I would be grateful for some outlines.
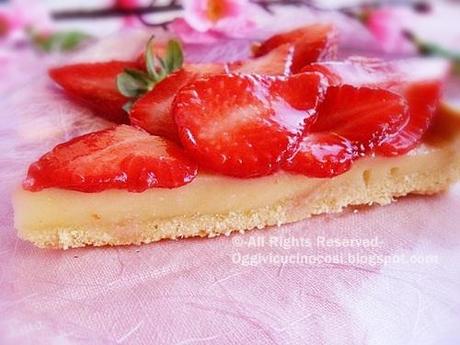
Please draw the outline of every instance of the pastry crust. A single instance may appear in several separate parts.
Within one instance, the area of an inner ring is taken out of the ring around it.
[[[405,156],[390,158],[369,157],[358,161],[350,171],[336,178],[317,180],[313,188],[299,189],[298,193],[289,197],[261,207],[215,213],[202,213],[180,216],[143,218],[134,216],[126,211],[126,217],[121,216],[116,222],[95,220],[91,223],[75,224],[64,224],[51,226],[44,224],[42,219],[25,219],[32,206],[28,201],[39,192],[18,191],[14,198],[16,226],[20,237],[31,242],[40,247],[63,248],[63,249],[86,246],[121,245],[149,243],[165,239],[176,239],[196,236],[205,237],[213,237],[223,234],[227,235],[234,231],[243,231],[298,221],[318,214],[339,212],[348,206],[357,205],[388,204],[397,198],[411,193],[420,194],[433,194],[445,190],[454,182],[460,179],[460,166],[459,141],[457,136],[440,147],[434,148],[427,148],[423,145]],[[83,198],[88,194],[78,192],[71,192]],[[87,207],[91,209],[91,201]],[[124,212],[121,208],[116,212]]]
[[[404,156],[392,157],[366,157],[356,162],[350,171],[334,178],[314,179],[282,172],[275,175],[254,179],[237,179],[214,175],[201,174],[188,185],[172,190],[153,189],[140,193],[130,193],[125,190],[110,190],[98,193],[86,193],[49,188],[39,192],[26,191],[21,188],[14,194],[15,225],[21,238],[41,247],[66,249],[86,246],[123,245],[149,243],[165,239],[175,239],[191,237],[212,237],[237,231],[241,232],[294,222],[319,214],[341,212],[344,208],[356,205],[389,204],[397,198],[410,194],[434,194],[445,190],[452,184],[460,179],[460,113],[444,104],[424,139],[424,143]]]

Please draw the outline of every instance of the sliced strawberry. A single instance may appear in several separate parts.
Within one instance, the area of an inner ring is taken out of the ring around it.
[[[164,136],[170,139],[178,141],[177,130],[171,114],[171,106],[174,98],[180,89],[199,77],[205,75],[224,72],[224,65],[220,64],[188,64],[182,69],[170,75],[155,86],[153,90],[144,95],[135,102],[129,113],[131,123],[136,126],[140,127],[152,134]]]
[[[395,92],[402,92],[405,86],[413,83],[431,81],[437,80],[442,81],[447,77],[449,70],[449,64],[446,60],[440,59],[413,58],[404,60],[390,61],[384,61],[380,59],[360,57],[352,57],[344,61],[332,61],[328,62],[314,63],[303,68],[302,71],[307,72],[319,72],[325,75],[331,85],[336,86],[344,84],[358,86],[387,88]]]
[[[126,189],[132,192],[140,192],[153,187],[174,188],[189,183],[197,175],[197,166],[184,153],[177,145],[163,138],[152,136],[141,130],[126,125],[122,125],[114,128],[88,134],[78,137],[57,146],[34,163],[29,168],[27,177],[23,184],[26,190],[37,191],[47,188],[54,187],[75,190],[85,192],[97,192],[108,189]]]
[[[294,148],[296,140],[305,128],[309,126],[315,117],[315,109],[322,94],[322,79],[319,74],[308,74],[304,73],[289,78],[281,77],[265,77],[250,75],[226,75],[212,76],[197,80],[182,89],[175,98],[173,106],[173,113],[178,128],[180,140],[188,152],[205,168],[227,175],[239,177],[252,177],[270,174],[279,169],[281,163]]]
[[[306,26],[297,29],[272,36],[255,48],[254,54],[256,57],[264,55],[281,45],[290,44],[294,46],[294,53],[292,66],[291,68],[293,73],[297,73],[307,64],[321,60],[333,58],[336,50],[336,41],[337,35],[334,27],[329,24],[316,24],[312,25]]]
[[[69,65],[51,69],[49,72],[50,77],[64,89],[69,94],[89,106],[97,115],[118,123],[126,122],[128,117],[126,112],[122,109],[123,105],[127,102],[127,98],[119,93],[116,81],[117,75],[122,72],[126,68],[135,68],[137,63],[120,61],[112,61],[104,63],[90,63]]]
[[[402,130],[393,136],[386,139],[382,146],[375,149],[377,153],[387,156],[401,155],[413,149],[420,141],[430,126],[439,103],[443,82],[448,74],[449,68],[449,63],[442,59],[426,59],[416,58],[390,62],[386,62],[381,60],[355,57],[343,62],[333,62],[317,63],[306,67],[302,70],[309,72],[316,71],[326,76],[331,85],[351,84],[349,85],[386,88],[399,94],[406,98],[409,106],[409,120]]]
[[[406,126],[397,134],[386,139],[376,150],[376,152],[385,156],[393,156],[405,154],[417,146],[425,133],[429,128],[432,122],[439,104],[442,86],[440,82],[433,81],[431,82],[423,82],[411,84],[405,89],[404,94],[409,105],[410,119]]]
[[[401,78],[399,74],[392,70],[388,64],[378,59],[373,59],[363,58],[358,60],[354,60],[337,61],[314,63],[304,67],[301,71],[306,72],[321,72],[328,80],[330,86],[337,86],[345,84],[359,87],[363,86],[368,87],[390,88],[394,86],[399,86]]]
[[[288,44],[284,44],[275,48],[266,54],[260,57],[242,61],[234,62],[229,64],[229,70],[234,73],[242,73],[267,75],[271,75],[275,76],[280,75],[288,75],[290,74],[294,50],[292,46]]]
[[[186,72],[185,70],[180,70],[166,78],[154,87],[154,89],[138,99],[132,107],[129,113],[130,119],[132,124],[141,128],[152,134],[166,137],[172,140],[178,140],[176,127],[171,114],[171,108],[172,102],[177,92],[183,87],[195,79],[195,74]]]
[[[352,143],[348,140],[334,133],[311,133],[302,138],[295,153],[283,164],[283,169],[305,175],[309,177],[322,178],[328,178],[337,176],[347,171],[351,168],[355,155],[354,149]]]
[[[198,76],[196,77],[203,76],[204,76],[216,74],[226,73],[228,70],[226,65],[221,63],[200,63],[198,64],[184,64],[183,69],[188,72],[190,73],[194,73]]]
[[[312,128],[312,132],[333,132],[342,136],[351,141],[355,146],[359,147],[360,153],[365,153],[370,151],[382,142],[385,138],[398,132],[408,121],[407,105],[404,99],[400,96],[384,89],[358,88],[347,85],[336,87],[329,87],[324,100],[319,107],[317,120]]]

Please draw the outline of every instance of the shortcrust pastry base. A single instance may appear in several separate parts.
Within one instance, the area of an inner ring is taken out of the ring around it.
[[[117,198],[123,198],[125,191],[115,191],[117,196],[112,201],[114,209],[110,212],[117,212],[117,221],[93,214],[91,220],[80,224],[65,220],[53,225],[55,215],[45,214],[37,216],[36,208],[41,207],[35,198],[45,198],[50,203],[49,193],[64,193],[63,200],[51,200],[53,213],[66,209],[65,199],[69,206],[79,198],[101,197],[96,195],[70,191],[50,190],[35,193],[19,190],[14,197],[15,215],[15,224],[21,238],[32,242],[39,247],[61,248],[65,249],[90,245],[94,246],[139,244],[153,242],[165,239],[176,239],[196,236],[205,237],[213,237],[223,234],[227,235],[234,231],[243,231],[298,221],[318,214],[339,212],[349,206],[355,205],[390,204],[395,198],[411,194],[433,194],[445,190],[454,182],[460,179],[460,141],[456,139],[449,143],[435,148],[429,148],[424,145],[405,156],[390,158],[370,157],[359,160],[349,172],[332,179],[308,179],[302,176],[295,176],[284,173],[265,178],[264,187],[269,188],[280,179],[284,181],[305,179],[305,184],[300,183],[288,197],[254,208],[228,210],[227,212],[187,214],[162,217],[158,214],[153,218],[133,215],[127,210],[124,216],[122,206],[117,210]],[[201,203],[198,194],[195,200],[190,202]],[[91,208],[93,203],[89,199],[86,207]],[[218,179],[222,177],[210,177]],[[162,201],[168,203],[167,199]]]
[[[65,249],[90,245],[94,246],[140,244],[153,242],[165,239],[176,239],[196,236],[213,237],[223,234],[228,235],[234,231],[242,231],[299,221],[319,214],[341,212],[344,208],[356,205],[389,204],[397,198],[410,194],[434,194],[445,190],[453,183],[460,180],[460,112],[456,109],[443,105],[431,129],[420,146],[406,155],[397,157],[367,157],[357,161],[349,172],[331,179],[314,179],[282,173],[255,179],[237,179],[221,176],[201,174],[188,185],[173,190],[153,189],[140,193],[132,193],[122,190],[110,190],[98,193],[85,193],[51,188],[38,192],[28,192],[21,188],[14,194],[15,226],[20,237],[42,247]]]

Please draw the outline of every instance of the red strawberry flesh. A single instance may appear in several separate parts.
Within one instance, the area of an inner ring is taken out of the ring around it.
[[[235,73],[241,73],[256,74],[277,76],[278,75],[288,75],[291,73],[291,69],[294,49],[290,44],[284,44],[273,49],[265,55],[256,58],[234,62],[229,64],[229,71]]]
[[[298,73],[306,65],[310,63],[334,57],[336,48],[336,32],[334,27],[329,24],[314,24],[272,36],[255,48],[254,54],[256,57],[264,55],[276,48],[285,44],[291,44],[294,48],[294,53],[292,67],[292,73]]]
[[[116,79],[118,74],[123,72],[124,68],[134,68],[138,66],[135,62],[115,61],[102,63],[89,63],[69,65],[51,69],[49,72],[50,77],[57,83],[70,95],[77,99],[91,108],[97,116],[119,123],[127,122],[128,116],[126,112],[122,109],[123,105],[129,100],[119,92],[117,86]]]
[[[68,142],[58,145],[54,149],[43,156],[29,167],[28,174],[23,186],[26,190],[36,191],[52,187],[68,189],[84,192],[97,192],[108,189],[126,189],[132,192],[141,192],[152,187],[173,188],[189,183],[197,175],[197,167],[176,144],[160,137],[152,136],[141,130],[124,125],[114,128],[88,134],[73,139]]]
[[[408,121],[407,105],[404,99],[400,96],[392,92],[381,89],[374,89],[362,87],[358,88],[347,85],[336,87],[329,87],[324,100],[319,107],[317,120],[313,126],[312,132],[333,132],[349,140],[357,147],[359,147],[360,153],[367,153],[380,144],[387,136],[396,134]]]
[[[162,136],[172,140],[178,141],[177,129],[172,117],[171,110],[172,103],[179,90],[199,77],[209,74],[219,74],[225,72],[224,65],[220,64],[202,64],[198,65],[188,64],[182,69],[168,76],[154,87],[154,89],[138,99],[134,104],[129,113],[130,120],[133,125],[140,127],[152,134]]]
[[[302,70],[309,72],[316,71],[325,75],[331,85],[338,85],[347,84],[357,86],[362,86],[386,88],[403,96],[407,99],[409,110],[409,119],[406,125],[396,134],[388,137],[380,147],[376,147],[376,152],[385,156],[403,155],[417,146],[430,126],[437,109],[441,95],[442,85],[448,74],[450,64],[444,59],[429,59],[415,58],[398,61],[386,62],[381,60],[355,57],[343,62],[334,62],[316,63],[306,67]]]
[[[376,150],[376,152],[385,156],[392,156],[401,155],[406,153],[413,149],[418,145],[429,128],[432,122],[439,104],[440,96],[442,87],[440,82],[434,81],[432,82],[423,82],[411,84],[405,89],[404,94],[407,100],[409,107],[410,119],[407,124],[397,135],[387,138]]]
[[[293,49],[291,45],[282,45],[272,50],[266,55],[252,59],[233,62],[226,65],[217,63],[197,64],[188,64],[184,65],[183,69],[169,76],[155,86],[153,90],[137,100],[130,111],[130,119],[132,124],[142,128],[152,134],[163,136],[177,141],[177,130],[171,114],[171,108],[172,102],[177,93],[180,89],[194,80],[204,76],[216,74],[223,74],[228,72],[279,76],[290,74],[290,67],[292,63],[292,57]]]
[[[399,93],[407,85],[420,82],[435,81],[442,81],[447,77],[449,69],[449,64],[445,59],[429,58],[412,58],[403,60],[387,61],[375,58],[356,57],[352,57],[344,61],[334,61],[314,63],[304,67],[303,72],[319,72],[326,76],[331,86],[338,86],[344,84],[356,86],[360,86],[386,88]]]
[[[321,178],[330,178],[344,173],[351,168],[355,155],[352,143],[348,140],[334,133],[311,133],[302,138],[295,153],[287,160],[283,166],[283,170],[299,173],[308,177]]]
[[[275,78],[246,75],[227,75],[213,76],[198,80],[182,89],[174,100],[173,111],[180,139],[186,149],[197,161],[203,167],[222,174],[239,177],[253,177],[271,174],[280,168],[281,163],[292,151],[298,138],[305,128],[309,126],[315,117],[315,109],[322,93],[322,78],[317,74],[301,74],[288,78]]]

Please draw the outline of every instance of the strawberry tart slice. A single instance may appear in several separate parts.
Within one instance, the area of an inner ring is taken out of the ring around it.
[[[317,214],[339,212],[350,205],[387,204],[397,198],[411,193],[430,194],[445,190],[460,177],[460,118],[456,111],[441,103],[444,82],[449,73],[449,64],[441,60],[412,59],[392,62],[362,58],[352,58],[342,61],[329,61],[335,48],[334,28],[328,25],[306,27],[276,35],[256,45],[253,59],[225,63],[193,64],[184,62],[180,42],[172,41],[162,47],[161,56],[153,52],[150,41],[143,57],[136,60],[66,66],[51,70],[50,75],[71,96],[95,110],[95,114],[121,123],[110,128],[78,137],[57,146],[30,165],[25,180],[14,196],[15,224],[20,237],[41,247],[66,248],[86,246],[137,244],[196,236],[207,237],[298,221]]]

